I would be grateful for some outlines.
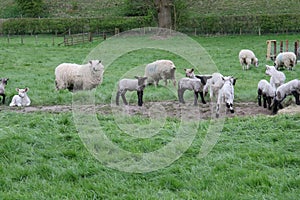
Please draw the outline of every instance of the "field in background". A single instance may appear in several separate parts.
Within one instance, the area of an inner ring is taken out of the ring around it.
[[[0,199],[292,199],[299,199],[300,180],[299,171],[300,159],[299,114],[293,115],[262,116],[235,118],[227,119],[217,144],[205,158],[199,159],[198,154],[210,122],[205,120],[200,121],[196,137],[187,152],[169,167],[154,172],[142,174],[131,174],[107,168],[94,158],[87,150],[78,136],[71,112],[54,114],[46,112],[20,113],[8,110],[6,105],[0,105],[0,122],[0,195]],[[9,45],[6,37],[0,38],[0,77],[10,77],[7,87],[8,100],[15,94],[15,87],[28,87],[33,106],[52,105],[71,105],[73,96],[67,91],[55,91],[54,80],[54,68],[62,62],[82,63],[90,51],[97,46],[99,42],[67,47],[57,45],[63,38],[54,38],[47,36],[26,36],[21,44],[21,37],[10,38]],[[237,102],[256,101],[256,91],[257,83],[261,78],[270,79],[264,73],[264,65],[273,63],[265,60],[267,39],[288,40],[292,43],[300,37],[299,35],[265,35],[263,36],[240,36],[194,37],[209,53],[223,75],[233,75],[238,78],[235,89]],[[183,69],[191,67],[189,63],[176,55],[164,51],[144,50],[126,53],[105,70],[103,84],[96,89],[96,104],[110,103],[117,81],[130,69],[160,58],[172,59],[177,67],[177,77],[183,77]],[[107,136],[116,144],[129,151],[136,152],[148,152],[162,147],[174,137],[173,129],[180,123],[179,119],[171,117],[167,118],[167,125],[155,137],[148,139],[137,139],[129,136],[116,126],[115,116],[97,114],[99,122],[107,132]],[[161,101],[178,99],[172,91],[174,86],[163,87],[162,82],[158,88],[146,87],[144,101]],[[260,61],[260,65],[257,69],[253,67],[248,71],[243,71],[238,61],[238,51],[243,48],[253,49]],[[300,65],[297,65],[294,71],[284,71],[288,80],[299,78]],[[127,119],[139,125],[144,124],[146,119],[138,114]],[[191,102],[192,98],[191,92],[186,92],[186,99]],[[134,93],[130,104],[137,104]]]

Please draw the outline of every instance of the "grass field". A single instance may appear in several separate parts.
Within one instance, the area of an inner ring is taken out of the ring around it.
[[[10,78],[7,86],[8,102],[0,107],[0,199],[227,199],[299,199],[300,176],[299,171],[300,157],[299,114],[291,115],[235,117],[226,119],[217,143],[209,154],[203,158],[198,157],[204,139],[209,129],[210,120],[202,120],[197,123],[196,135],[187,151],[177,160],[169,166],[149,173],[129,173],[110,168],[90,154],[78,133],[73,112],[52,113],[46,112],[23,113],[7,108],[9,101],[15,93],[15,87],[30,87],[29,95],[32,101],[32,106],[55,105],[72,105],[72,95],[67,91],[55,91],[54,80],[54,68],[62,62],[82,63],[99,42],[95,42],[71,47],[57,46],[63,38],[54,38],[46,36],[33,37],[26,36],[22,45],[19,37],[11,38],[9,45],[6,38],[0,38],[0,76]],[[275,35],[253,36],[236,36],[193,37],[209,54],[220,72],[225,75],[233,75],[239,79],[235,88],[236,102],[256,101],[256,84],[261,78],[270,79],[264,73],[264,65],[273,63],[265,60],[267,39],[286,40],[293,42],[298,39],[300,35]],[[167,117],[164,124],[155,136],[148,138],[138,138],[129,136],[115,121],[120,120],[140,126],[147,124],[150,120],[142,116],[136,115],[117,118],[112,114],[103,115],[97,114],[98,122],[106,132],[109,139],[115,144],[125,150],[138,153],[154,151],[164,146],[177,136],[178,127],[184,122],[175,117]],[[183,68],[191,67],[190,63],[172,53],[161,50],[141,49],[121,56],[106,69],[102,85],[95,90],[96,104],[109,104],[118,79],[124,75],[129,76],[134,75],[126,72],[154,60],[163,58],[172,59],[177,67],[177,77],[183,77]],[[146,88],[144,101],[174,101],[178,98],[173,93],[172,86],[164,87],[161,82],[158,88],[150,87]],[[260,61],[260,66],[243,72],[238,61],[238,51],[243,48],[253,49]],[[296,66],[294,71],[284,71],[288,80],[299,78],[299,66]],[[192,102],[192,94],[186,94],[186,99]],[[136,98],[133,94],[130,104],[136,104]]]

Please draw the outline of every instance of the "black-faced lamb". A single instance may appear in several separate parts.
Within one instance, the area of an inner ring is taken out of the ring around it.
[[[145,87],[146,83],[145,84],[147,77],[143,77],[135,76],[135,79],[121,79],[118,83],[118,90],[116,96],[116,105],[119,105],[119,98],[121,95],[124,104],[127,105],[128,105],[125,95],[127,91],[137,91],[138,99],[138,105],[141,106],[142,106],[143,102],[143,91]]]
[[[271,85],[268,81],[263,79],[259,81],[258,86],[257,92],[258,94],[258,105],[261,106],[262,106],[261,96],[263,96],[263,107],[266,108],[271,109],[271,107],[272,101],[275,96],[275,88],[271,86]],[[268,107],[267,105],[268,103]]]
[[[278,69],[281,67],[285,67],[290,70],[292,70],[294,66],[295,67],[297,60],[296,54],[293,52],[281,52],[283,53],[279,53],[276,57],[274,64],[275,68]]]
[[[166,87],[167,85],[167,80],[169,79],[173,81],[173,85],[176,86],[176,82],[175,75],[176,66],[174,64],[171,60],[158,60],[156,61],[146,65],[145,70],[145,75],[143,76],[147,77],[147,84],[152,84],[153,82],[155,86],[157,86],[159,82],[159,80],[164,80],[165,84]]]
[[[55,70],[55,79],[56,89],[59,90],[64,89],[68,89],[69,91],[78,90],[89,90],[94,88],[101,84],[103,79],[104,67],[101,62],[102,61],[96,60],[92,60],[87,63],[88,64],[81,65],[68,63],[64,63],[57,66]]]
[[[200,77],[198,78],[183,78],[178,81],[178,98],[180,103],[185,103],[183,96],[184,96],[184,92],[187,90],[193,90],[194,92],[194,104],[196,107],[198,99],[198,97],[199,93],[203,104],[206,104],[203,93],[203,88],[205,84],[205,80]]]
[[[224,83],[222,87],[219,92],[218,97],[216,111],[216,116],[218,119],[219,115],[221,104],[225,103],[227,108],[229,109],[231,113],[234,113],[233,103],[234,99],[234,88],[233,84],[234,82],[234,78],[230,76],[228,77],[222,77]]]
[[[242,49],[239,53],[239,59],[240,63],[242,66],[243,70],[248,70],[251,64],[252,64],[257,67],[258,67],[258,59],[255,55],[252,50],[246,49]]]
[[[285,74],[283,72],[276,70],[277,69],[273,66],[266,65],[266,69],[265,73],[270,76],[271,76],[270,81],[271,86],[275,88],[275,89],[277,88],[285,82],[286,78]]]
[[[29,106],[31,103],[31,101],[27,94],[27,93],[29,90],[29,88],[25,87],[27,88],[22,89],[16,88],[16,90],[18,93],[18,95],[14,95],[11,102],[9,106],[19,106],[17,107],[25,106]]]
[[[7,80],[8,82],[9,78],[1,78],[0,81],[0,96],[2,96],[2,104],[5,104],[5,100],[6,96],[5,91],[5,87],[7,84]]]
[[[295,97],[295,101],[297,105],[300,105],[299,97],[300,91],[300,80],[296,79],[294,79],[284,84],[277,88],[276,93],[276,95],[274,99],[273,108],[273,114],[276,114],[278,110],[278,106],[280,109],[283,108],[283,107],[281,103],[288,95],[292,95]]]

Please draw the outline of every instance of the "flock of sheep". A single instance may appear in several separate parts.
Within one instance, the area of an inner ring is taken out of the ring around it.
[[[197,105],[199,94],[203,104],[206,104],[204,97],[209,91],[210,95],[210,102],[216,101],[216,117],[219,117],[220,107],[224,103],[231,113],[234,113],[233,103],[234,99],[234,86],[237,80],[232,76],[224,76],[219,73],[214,73],[210,75],[194,75],[194,69],[184,69],[186,77],[179,79],[177,87],[179,103],[185,103],[183,96],[185,91],[189,90],[194,92],[194,105]],[[279,108],[283,108],[281,102],[289,95],[293,95],[296,100],[296,104],[300,105],[299,97],[300,89],[300,81],[295,79],[285,83],[286,78],[283,72],[277,70],[281,67],[285,67],[291,70],[297,64],[296,55],[292,52],[283,52],[277,56],[273,66],[266,65],[266,74],[270,76],[270,81],[264,80],[260,80],[258,84],[258,106],[262,105],[261,97],[263,97],[263,106],[269,109],[273,108],[273,113],[276,114]],[[55,84],[57,90],[67,89],[71,91],[82,90],[89,90],[94,88],[101,84],[103,79],[104,67],[100,60],[92,60],[83,65],[67,63],[63,63],[57,66],[55,70]],[[175,72],[176,68],[174,64],[171,60],[158,60],[145,66],[145,73],[143,77],[137,76],[133,79],[121,79],[118,83],[118,88],[116,96],[116,104],[119,105],[119,99],[121,95],[124,105],[128,104],[125,95],[126,91],[137,91],[139,107],[143,105],[143,92],[146,85],[151,84],[158,85],[159,80],[164,80],[166,86],[168,80],[172,80],[174,86],[176,86]],[[243,70],[248,70],[251,65],[258,66],[258,60],[253,52],[248,49],[242,49],[239,54],[239,60]],[[18,94],[13,97],[10,106],[30,106],[30,100],[27,94],[29,88],[20,89],[16,88]],[[8,79],[3,77],[0,81],[0,96],[2,96],[2,103],[5,104],[5,89]]]

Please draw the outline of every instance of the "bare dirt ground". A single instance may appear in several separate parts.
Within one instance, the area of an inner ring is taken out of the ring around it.
[[[149,112],[158,111],[170,117],[180,117],[182,109],[188,110],[193,109],[191,110],[199,109],[201,118],[206,119],[211,118],[213,113],[215,113],[215,109],[211,107],[209,103],[205,104],[200,103],[197,107],[192,105],[190,101],[183,105],[175,101],[166,101],[162,102],[146,102],[142,107],[132,104],[128,106],[117,106],[109,104],[98,104],[94,106],[88,106],[96,110],[94,111],[99,114],[112,114],[121,111],[131,115],[143,115],[147,116],[150,115]],[[271,110],[258,106],[256,102],[242,102],[234,104],[235,113],[226,112],[226,117],[243,116],[268,115],[272,115]],[[0,110],[9,110],[15,112],[21,113],[44,112],[55,113],[68,112],[72,112],[72,105],[52,105],[50,106],[33,106],[18,108],[20,107],[15,107],[1,106]],[[295,109],[298,107],[292,105],[280,111],[282,113],[285,109],[287,114],[288,113],[300,112],[300,109]]]

